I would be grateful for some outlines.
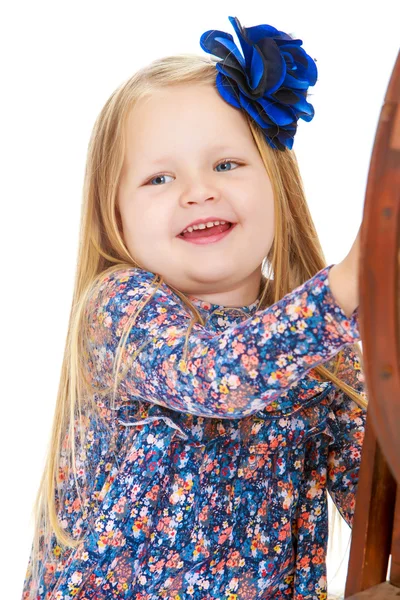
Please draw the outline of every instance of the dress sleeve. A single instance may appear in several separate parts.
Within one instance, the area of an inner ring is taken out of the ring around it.
[[[120,374],[116,397],[118,402],[147,401],[173,410],[205,417],[226,418],[242,418],[262,410],[277,416],[281,413],[288,414],[294,411],[293,400],[287,397],[280,397],[283,391],[305,376],[308,371],[331,358],[345,346],[359,340],[359,334],[356,310],[349,319],[336,301],[329,286],[328,273],[334,265],[330,265],[266,309],[258,311],[252,316],[217,333],[195,323],[188,333],[192,315],[176,294],[165,284],[156,286],[154,273],[134,268],[118,271],[108,275],[89,298],[86,313],[88,328],[86,333],[88,374],[91,385],[101,390],[112,389],[115,370]],[[125,349],[120,353],[119,344],[126,338]],[[135,318],[134,314],[140,307],[142,312]],[[130,332],[124,334],[127,324]],[[185,341],[188,352],[184,355]]]
[[[328,457],[328,469],[327,488],[337,508],[347,523],[351,528],[355,509],[355,503],[362,447],[364,436],[366,417],[366,409],[359,407],[345,392],[335,387],[333,401],[330,407],[333,412],[334,416],[330,424],[335,440],[330,446]],[[360,357],[353,347],[347,346],[344,351],[337,375],[355,390],[359,394],[365,398],[364,374],[360,362]]]

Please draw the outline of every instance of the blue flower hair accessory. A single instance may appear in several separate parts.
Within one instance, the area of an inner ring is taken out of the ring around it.
[[[222,59],[215,64],[217,69],[216,86],[223,99],[236,108],[244,109],[261,128],[269,145],[273,148],[283,151],[292,148],[299,118],[310,122],[314,116],[314,108],[306,99],[309,86],[315,85],[317,78],[317,67],[315,62],[301,47],[303,42],[269,25],[260,25],[248,28],[242,27],[237,18],[229,17],[240,43],[243,55],[235,44],[231,34],[216,30],[209,30],[203,33],[200,39],[201,48],[208,53]]]

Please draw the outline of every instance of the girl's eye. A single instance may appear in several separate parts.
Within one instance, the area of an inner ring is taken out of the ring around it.
[[[153,181],[159,180],[158,181],[155,185],[158,185],[164,182],[160,182],[161,179],[167,177],[171,177],[171,176],[163,174],[159,175],[157,175],[157,176],[150,180],[149,181],[150,185]]]
[[[173,176],[162,174],[160,174],[149,180],[148,183],[151,184],[156,181],[158,182],[154,185],[159,185],[166,182],[161,180],[166,177],[171,177]],[[222,166],[236,164],[234,165],[239,165],[241,164],[234,161],[226,160],[217,165],[215,169]],[[229,168],[224,168],[220,171],[218,172],[223,172],[232,170],[230,166]]]
[[[216,168],[218,168],[220,166],[234,164],[239,165],[239,163],[233,161],[227,160],[224,161],[218,164]],[[222,169],[222,172],[226,171],[231,170],[230,166],[229,168],[226,168]]]

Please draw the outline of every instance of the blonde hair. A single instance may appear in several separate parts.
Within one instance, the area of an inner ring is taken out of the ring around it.
[[[33,583],[37,582],[39,562],[53,534],[59,544],[73,549],[82,541],[68,536],[57,519],[57,499],[61,503],[60,473],[73,473],[78,495],[81,499],[77,478],[75,437],[77,427],[82,442],[83,409],[97,410],[85,373],[85,349],[83,341],[86,326],[84,317],[90,291],[100,285],[105,276],[117,270],[141,266],[130,255],[122,237],[121,221],[117,203],[117,193],[124,161],[126,120],[136,101],[159,87],[185,83],[195,83],[215,86],[217,60],[212,57],[183,54],[155,60],[124,83],[110,96],[95,123],[89,143],[84,183],[79,245],[73,297],[52,430],[46,462],[34,507],[35,517],[34,541],[27,573]],[[270,148],[260,131],[246,115],[249,126],[273,186],[275,207],[275,232],[273,245],[262,266],[262,277],[258,309],[263,309],[278,301],[286,294],[309,279],[327,265],[306,201],[297,161],[293,151],[277,151]],[[342,352],[338,353],[333,372],[321,365],[311,371],[316,378],[330,380],[363,408],[366,404],[365,398],[336,376]],[[195,323],[204,324],[202,316],[183,293],[170,286],[188,308],[193,316],[186,337]],[[115,358],[117,375],[123,347],[131,327],[141,309],[127,323]],[[154,294],[164,282],[162,277],[156,273]],[[61,451],[67,458],[67,463],[60,461]],[[354,348],[361,358],[359,347],[354,343]],[[263,272],[266,263],[269,270],[267,275]]]

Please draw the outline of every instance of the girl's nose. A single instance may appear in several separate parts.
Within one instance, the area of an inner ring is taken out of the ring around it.
[[[207,181],[205,177],[198,177],[186,181],[182,189],[181,198],[181,202],[184,204],[198,203],[200,204],[210,200],[218,200],[222,194],[216,185],[209,181]]]

